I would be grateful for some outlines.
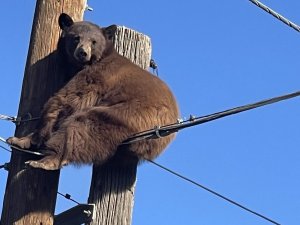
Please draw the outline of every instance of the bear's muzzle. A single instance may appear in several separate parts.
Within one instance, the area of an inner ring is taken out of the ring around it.
[[[75,59],[81,63],[85,63],[90,61],[91,59],[91,46],[86,45],[82,45],[78,47],[77,47],[74,53],[74,55]]]

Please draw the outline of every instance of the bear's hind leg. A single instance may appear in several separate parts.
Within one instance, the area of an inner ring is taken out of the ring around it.
[[[24,137],[19,138],[15,137],[11,137],[6,140],[7,143],[14,146],[19,147],[23,149],[29,149],[31,147],[32,143],[32,137],[33,133],[29,135]]]
[[[69,117],[60,127],[55,133],[56,134],[45,143],[48,149],[58,149],[57,153],[61,156],[61,161],[65,163],[82,164],[90,164],[94,163],[99,165],[104,163],[113,156],[114,156],[120,143],[128,137],[129,130],[126,125],[121,122],[107,107],[97,107],[79,112]]]
[[[26,164],[34,168],[38,168],[46,170],[56,170],[60,169],[68,163],[64,161],[62,161],[54,155],[51,156],[47,156],[40,160],[36,161],[28,161],[24,164]]]
[[[42,159],[35,161],[34,160],[26,162],[26,164],[34,168],[39,168],[47,170],[56,170],[60,169],[65,165],[69,163],[63,159],[63,157],[65,149],[65,138],[66,134],[62,132],[55,132],[57,133],[53,133],[53,137],[51,138],[46,142],[44,144],[39,151],[43,154],[46,155]]]
[[[81,164],[90,164],[94,163],[100,165],[104,163],[114,156],[120,144],[133,132],[128,129],[125,122],[124,123],[114,115],[113,110],[111,111],[105,107],[96,107],[96,108],[76,113],[64,121],[56,132],[54,132],[52,137],[44,143],[45,149],[45,153],[49,153],[51,154],[38,161],[32,161],[28,162],[29,165],[36,168],[40,168],[48,170],[53,170],[58,169],[69,163],[80,165]]]

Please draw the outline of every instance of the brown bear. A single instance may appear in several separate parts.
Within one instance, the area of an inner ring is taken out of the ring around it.
[[[69,163],[78,164],[103,164],[120,152],[125,152],[129,155],[139,160],[155,158],[162,152],[174,137],[174,134],[161,138],[145,140],[125,145],[121,143],[136,133],[160,126],[176,123],[179,115],[178,108],[175,98],[166,84],[157,77],[137,66],[114,50],[111,33],[112,27],[102,28],[92,23],[84,21],[75,23],[70,16],[64,13],[59,16],[59,25],[63,32],[58,43],[58,51],[61,57],[67,62],[67,66],[76,73],[64,87],[48,100],[43,109],[41,118],[35,132],[23,138],[11,137],[6,141],[11,144],[26,149],[37,149],[46,155],[40,160],[26,162],[32,167],[50,170],[56,170]]]

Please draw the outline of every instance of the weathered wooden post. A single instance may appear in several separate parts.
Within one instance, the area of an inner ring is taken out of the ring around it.
[[[39,117],[42,107],[49,97],[63,85],[63,76],[57,65],[57,59],[55,51],[60,32],[58,24],[58,18],[61,12],[65,12],[72,16],[75,20],[82,20],[84,11],[86,7],[86,0],[67,0],[61,1],[37,0],[33,23],[30,43],[25,72],[19,108],[18,116],[22,118],[27,118],[30,116]],[[32,158],[32,155],[27,155],[15,152],[13,152],[11,158],[9,171],[3,205],[3,208],[0,225],[52,225],[59,177],[59,171],[48,171],[33,169],[24,169],[24,162]],[[32,132],[36,125],[35,121],[21,123],[16,127],[15,136],[19,137],[26,135]]]
[[[131,164],[124,166],[125,165],[118,166],[114,163],[110,163],[103,166],[94,166],[90,190],[89,203],[95,203],[95,212],[94,219],[89,225],[97,225],[101,224],[112,225],[130,225],[131,221],[136,177],[137,162],[132,162]],[[144,69],[149,67],[151,55],[151,47],[150,38],[140,33],[124,27],[118,27],[115,34],[115,48],[120,54],[130,59],[130,60]]]

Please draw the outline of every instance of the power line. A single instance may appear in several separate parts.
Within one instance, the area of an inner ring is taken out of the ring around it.
[[[134,135],[123,142],[123,144],[128,144],[146,139],[157,138],[166,136],[183,129],[212,121],[218,119],[231,115],[250,110],[267,105],[299,96],[300,96],[300,91],[272,98],[264,100],[258,102],[237,107],[223,111],[199,117],[195,117],[191,116],[189,120],[186,120],[181,122],[159,127],[138,133],[138,134]]]
[[[12,151],[11,150],[0,145],[0,148],[5,149],[3,150],[7,151],[11,153]],[[0,141],[2,139],[0,136]]]
[[[155,162],[151,160],[146,160],[153,164],[166,171],[176,176],[205,190],[227,201],[230,203],[235,205],[247,211],[264,219],[274,224],[279,225],[281,225],[273,220],[272,220],[267,217],[252,210],[230,199],[198,183],[182,175]],[[79,205],[80,203],[77,201],[71,198],[71,195],[67,193],[68,194],[63,194],[58,191],[57,193],[68,200],[69,200]],[[5,164],[0,166],[0,169],[7,167],[7,164]],[[0,146],[2,148],[7,151],[11,152],[10,150],[2,146]]]
[[[291,27],[295,30],[299,32],[300,32],[300,27],[296,24],[292,22],[284,17],[267,6],[263,4],[257,0],[248,0],[257,6],[273,16],[282,22]]]
[[[271,104],[281,101],[296,97],[300,95],[300,91],[288,94],[264,100],[258,102],[237,107],[223,111],[199,117],[195,117],[191,116],[189,120],[181,121],[177,123],[172,124],[161,127],[159,127],[136,134],[131,137],[122,143],[124,144],[128,144],[146,139],[163,137],[169,135],[182,129],[197,125],[218,119],[245,111]],[[152,161],[150,162],[171,173],[199,187],[227,201],[243,209],[264,219],[274,224],[278,225],[280,224],[268,218],[263,215],[256,212],[214,191],[198,183],[175,172]],[[43,154],[38,152],[34,152],[9,145],[13,148],[23,152],[32,154],[43,155]],[[72,199],[70,195],[64,195],[58,192],[62,196],[78,204],[79,202]],[[0,137],[0,141],[1,141],[7,144],[6,140]]]
[[[58,191],[57,193],[67,199],[79,205],[80,203],[77,201],[71,198],[71,195],[67,193],[65,195],[63,194]],[[6,164],[0,165],[0,169],[10,170],[9,169],[9,163],[4,163]],[[1,148],[9,152],[13,152],[7,148],[4,147],[0,145],[0,149]],[[29,151],[27,152],[25,153],[32,153]],[[0,136],[0,140],[2,139]],[[23,150],[22,151],[23,153]]]
[[[181,121],[177,123],[166,125],[161,127],[157,126],[156,128],[141,132],[134,135],[130,137],[126,140],[122,142],[122,145],[128,144],[136,142],[147,139],[160,138],[171,134],[183,129],[194,126],[209,122],[217,119],[247,111],[267,105],[276,103],[277,102],[293,98],[300,96],[300,91],[292,93],[275,97],[268,99],[263,100],[258,102],[237,107],[211,114],[199,117],[190,116],[189,120]],[[8,143],[6,141],[4,138],[0,137],[0,141],[1,141],[7,144],[11,147],[21,152],[38,155],[43,156],[44,154],[19,148]],[[36,117],[32,119],[38,119]]]
[[[77,201],[71,198],[71,195],[67,193],[65,195],[61,193],[58,191],[57,193],[67,199],[79,205],[80,203]],[[10,170],[9,169],[9,163],[4,163],[6,164],[0,165],[0,169]],[[9,152],[13,152],[7,148],[4,147],[0,145],[0,149],[1,148]]]
[[[232,200],[225,196],[220,194],[213,190],[208,188],[203,185],[184,176],[174,171],[151,160],[146,160],[153,164],[162,169],[184,180],[190,183],[195,185],[200,188],[205,190],[218,197],[221,198],[226,201],[243,209],[244,210],[249,212],[272,223],[277,225],[281,225],[279,223],[267,217],[248,208],[235,201]]]
[[[71,195],[67,193],[66,195],[65,193],[65,195],[61,193],[59,191],[56,193],[71,201],[77,204],[78,205],[79,205],[81,204],[77,201],[71,198]],[[0,165],[0,169],[10,170],[9,169],[9,163],[5,163],[2,165]],[[4,147],[0,145],[0,149],[1,148],[9,152],[13,152],[7,148]],[[26,153],[28,153],[27,151]]]

